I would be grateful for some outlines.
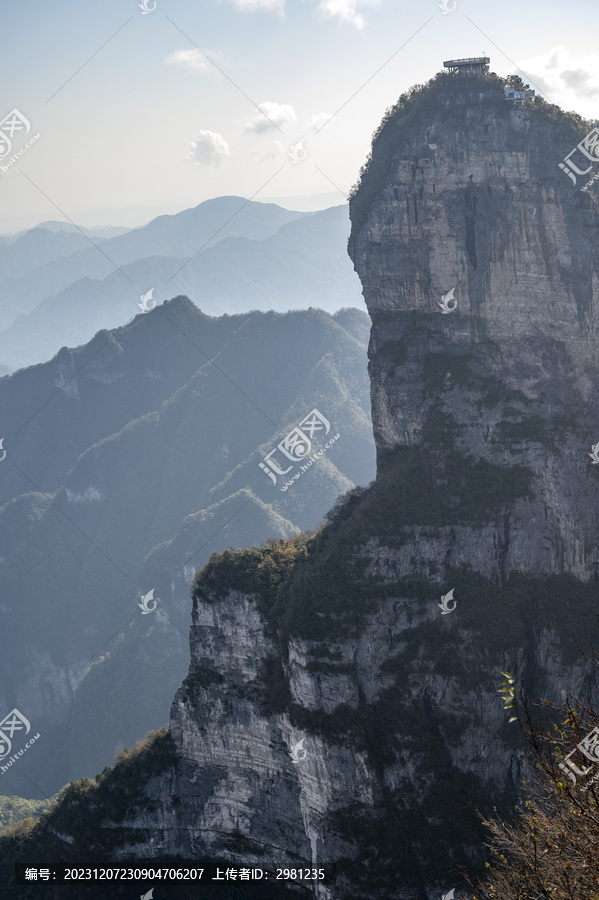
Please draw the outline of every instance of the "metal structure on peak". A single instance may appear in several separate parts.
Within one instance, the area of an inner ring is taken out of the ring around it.
[[[450,74],[455,75],[483,75],[488,74],[489,68],[490,58],[485,56],[480,57],[444,61],[443,66],[449,70]]]
[[[454,75],[487,75],[489,71],[490,57],[484,56],[444,61],[443,66],[449,70],[449,74]],[[512,86],[505,85],[504,88],[504,96],[506,100],[510,100],[516,103],[524,104],[525,100],[530,99],[535,97],[535,91],[531,89],[520,90]]]

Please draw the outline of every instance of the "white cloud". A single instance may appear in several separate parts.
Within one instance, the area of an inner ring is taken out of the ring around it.
[[[245,130],[261,133],[267,131],[274,125],[281,127],[296,122],[296,114],[293,106],[268,101],[259,104],[258,109],[262,112],[258,112],[245,124]]]
[[[584,116],[599,116],[599,56],[593,54],[576,59],[572,57],[571,52],[564,46],[556,46],[546,53],[529,59],[519,61],[519,75],[534,88],[543,93],[547,100],[563,107],[568,110],[574,110]]]
[[[285,10],[285,0],[229,0],[235,8],[245,11],[253,12],[263,10],[275,13],[282,16]]]
[[[72,491],[66,487],[67,502],[74,503],[91,502],[104,499],[101,493],[95,486],[90,486],[83,492]]]
[[[331,114],[325,113],[319,113],[317,114],[313,114],[309,119],[307,123],[315,132],[319,130],[331,117]]]
[[[205,74],[213,68],[207,59],[196,47],[192,49],[178,50],[169,55],[164,58],[164,62],[168,65],[177,66],[183,68],[189,72]]]
[[[195,137],[191,143],[189,152],[185,158],[198,166],[213,166],[218,167],[226,157],[230,155],[229,146],[220,134],[207,130],[201,130]]]
[[[260,144],[251,151],[251,153],[259,158],[259,162],[268,159],[273,159],[278,157],[284,153],[284,147],[279,141],[273,140],[269,146],[265,149]]]
[[[363,29],[365,25],[365,21],[359,11],[359,7],[370,6],[374,4],[377,0],[317,0],[317,8],[323,17],[336,18],[341,21],[351,24],[358,29]]]

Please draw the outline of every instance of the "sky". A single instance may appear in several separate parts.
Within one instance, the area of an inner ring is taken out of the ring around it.
[[[425,82],[443,68],[443,60],[487,54],[497,75],[520,74],[547,99],[594,121],[599,118],[599,51],[596,47],[599,19],[598,0],[525,0],[419,0],[85,0],[5,2],[0,9],[4,75],[0,96],[0,133],[5,118],[12,122],[11,152],[0,160],[0,234],[10,234],[48,220],[70,221],[83,226],[140,226],[160,214],[172,214],[218,196],[235,195],[306,211],[343,203],[369,152],[371,137],[386,109],[413,84]]]

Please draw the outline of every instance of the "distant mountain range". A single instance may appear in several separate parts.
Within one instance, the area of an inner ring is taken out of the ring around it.
[[[316,526],[341,492],[375,477],[366,352],[370,322],[365,312],[347,308],[332,315],[317,309],[207,317],[185,297],[178,297],[112,331],[100,331],[89,343],[74,350],[63,349],[51,362],[28,368],[0,380],[0,419],[5,457],[0,469],[0,548],[2,579],[0,622],[3,646],[0,674],[0,710],[17,707],[43,736],[43,753],[30,755],[2,777],[2,793],[39,798],[56,790],[73,777],[94,775],[113,759],[116,750],[166,722],[173,693],[187,672],[191,580],[213,551],[262,542]],[[258,464],[315,409],[330,423],[331,448],[317,430],[312,436],[314,448],[324,452],[303,472],[278,450],[275,458],[282,470],[290,466],[291,487],[279,476],[276,484]],[[156,610],[145,614],[139,604],[153,589]],[[301,227],[303,219],[284,227]]]
[[[82,234],[94,238],[101,239],[105,239],[119,235],[131,230],[130,228],[119,226],[95,226],[91,228],[76,225],[69,222],[51,220],[47,220],[32,228],[22,230],[13,234],[5,235],[0,235],[0,244],[12,244],[28,233],[37,229],[44,230],[56,234],[61,232]]]
[[[63,346],[76,346],[89,340],[98,329],[116,327],[130,320],[137,312],[141,295],[152,289],[152,302],[160,303],[178,294],[186,294],[205,312],[211,315],[231,314],[254,309],[286,311],[315,305],[332,312],[348,305],[362,306],[361,289],[345,251],[349,229],[346,205],[307,214],[237,197],[220,197],[172,216],[160,216],[144,227],[106,238],[42,228],[31,229],[11,244],[0,244],[0,270],[4,279],[0,310],[0,363],[13,369],[48,360]]]
[[[79,249],[90,245],[89,239],[84,235],[76,231],[67,231],[53,232],[42,227],[36,227],[26,232],[13,242],[0,242],[0,274],[3,280],[18,279],[62,257],[67,257]]]

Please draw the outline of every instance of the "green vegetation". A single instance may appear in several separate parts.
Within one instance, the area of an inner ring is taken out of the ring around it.
[[[16,796],[0,796],[0,830],[19,821],[26,819],[33,823],[56,798],[56,797],[40,801],[24,799]]]
[[[527,83],[525,83],[521,77],[517,75],[509,75],[505,80],[507,85],[518,91],[525,91],[530,89],[530,85]]]
[[[201,571],[197,573],[192,590],[192,596],[199,597],[206,602],[223,599],[232,589],[247,594],[258,594],[264,612],[269,611],[277,595],[278,590],[290,575],[299,560],[307,557],[310,534],[306,532],[293,538],[283,539],[269,539],[263,547],[251,547],[244,550],[226,550],[222,553],[213,553],[208,562]]]
[[[481,459],[476,462],[455,450],[446,450],[444,460],[430,459],[417,448],[401,448],[388,457],[378,479],[368,489],[360,488],[351,491],[335,505],[325,526],[313,535],[303,534],[295,538],[269,541],[265,546],[214,554],[194,582],[193,595],[207,602],[222,600],[232,590],[255,595],[274,635],[278,635],[284,648],[288,635],[318,639],[341,638],[357,631],[386,590],[365,575],[366,559],[356,558],[356,550],[368,536],[376,536],[383,542],[401,542],[403,530],[415,525],[439,527],[461,523],[478,524],[495,520],[530,492],[531,474],[525,467],[498,466]],[[425,437],[432,442],[447,438],[450,428],[438,412],[429,414]]]
[[[105,818],[121,823],[129,810],[134,804],[137,811],[143,803],[143,787],[148,779],[159,774],[169,767],[175,768],[177,763],[173,744],[166,728],[152,732],[132,749],[125,748],[118,755],[114,767],[107,767],[93,779],[85,778],[67,785],[47,807],[37,823],[30,818],[10,826],[2,834],[3,852],[2,857],[13,861],[27,861],[37,854],[42,858],[48,859],[54,850],[56,860],[64,857],[65,844],[48,832],[46,826],[51,820],[53,832],[70,835],[74,840],[69,849],[69,858],[107,858],[114,843],[118,839],[113,830],[101,827]]]
[[[270,541],[265,547],[214,554],[195,582],[195,595],[208,602],[224,598],[230,589],[255,594],[284,660],[288,637],[295,635],[324,642],[310,651],[309,672],[352,675],[352,665],[342,664],[342,653],[328,648],[327,643],[358,634],[369,614],[391,598],[408,598],[437,604],[441,593],[453,587],[460,604],[460,625],[469,635],[478,634],[481,640],[469,639],[466,660],[455,647],[448,651],[445,621],[441,618],[411,626],[409,644],[383,668],[394,680],[373,705],[361,703],[356,710],[342,703],[331,713],[309,711],[291,703],[281,660],[271,660],[267,668],[268,708],[272,711],[288,710],[294,725],[368,752],[376,766],[388,765],[394,758],[398,720],[406,727],[405,692],[410,688],[419,659],[434,660],[435,673],[454,678],[465,693],[480,685],[490,656],[501,666],[501,655],[512,647],[525,646],[538,626],[558,630],[565,661],[577,659],[576,642],[583,640],[589,621],[593,621],[599,593],[599,583],[585,584],[571,577],[531,578],[513,571],[505,584],[493,583],[466,568],[448,570],[446,587],[420,579],[400,579],[388,585],[365,575],[366,560],[356,556],[355,549],[372,534],[383,543],[415,525],[437,528],[462,522],[481,525],[501,518],[517,499],[528,495],[531,474],[521,467],[497,467],[483,460],[475,462],[450,448],[436,468],[417,448],[403,448],[390,456],[377,481],[367,489],[355,489],[339,500],[324,526],[315,534],[282,541]]]
[[[38,823],[31,817],[15,822],[5,829],[0,836],[0,883],[3,897],[24,900],[39,900],[39,884],[15,888],[13,882],[14,862],[43,863],[64,861],[75,867],[114,864],[113,848],[148,836],[144,832],[126,828],[116,830],[105,826],[107,822],[122,823],[129,813],[137,815],[145,809],[149,812],[154,810],[153,802],[144,796],[144,788],[149,780],[170,769],[176,775],[177,761],[172,740],[165,728],[150,733],[132,749],[126,748],[118,754],[114,767],[107,767],[93,779],[85,778],[67,785],[50,803],[37,804],[16,798],[1,798],[0,809],[8,816],[37,808],[37,814],[46,806]],[[221,900],[274,900],[289,896],[289,891],[280,885],[227,883],[212,892]],[[71,887],[44,885],[44,894],[53,900],[89,898],[94,900],[106,897],[106,884]],[[225,868],[231,863],[217,858],[186,860],[176,855],[168,858],[154,857],[145,861],[134,857],[135,866],[165,867],[219,865]],[[116,898],[129,898],[142,885],[112,882],[109,895]],[[189,887],[176,883],[168,884],[168,896],[174,900],[189,900]],[[312,894],[302,888],[293,895],[307,898]],[[126,868],[129,862],[125,858],[118,862]],[[143,892],[157,885],[148,883]],[[65,843],[64,837],[72,839]]]

